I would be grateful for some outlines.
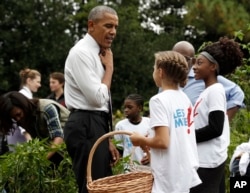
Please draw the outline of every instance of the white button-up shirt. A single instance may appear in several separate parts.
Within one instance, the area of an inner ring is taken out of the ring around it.
[[[96,41],[88,34],[86,34],[85,37],[78,42],[76,44],[70,51],[66,60],[64,72],[65,74],[65,88],[64,92],[66,105],[68,109],[96,110],[109,112],[108,107],[109,98],[108,89],[107,85],[102,83],[102,78],[105,72],[99,56],[100,48]]]

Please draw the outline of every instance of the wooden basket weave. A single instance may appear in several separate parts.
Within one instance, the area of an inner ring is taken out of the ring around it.
[[[87,188],[89,193],[150,193],[152,189],[153,179],[153,177],[151,171],[147,170],[143,171],[142,170],[138,171],[134,171],[129,173],[110,176],[108,177],[102,178],[92,181],[91,172],[93,155],[97,147],[104,139],[112,136],[116,134],[124,134],[131,135],[131,132],[123,131],[114,131],[106,134],[102,136],[96,141],[91,150],[89,155],[87,167]]]

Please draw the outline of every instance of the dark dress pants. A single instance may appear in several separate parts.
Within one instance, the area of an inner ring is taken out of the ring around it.
[[[88,111],[74,111],[76,112],[71,112],[67,122],[64,129],[64,137],[68,153],[72,159],[73,170],[75,174],[77,183],[79,188],[79,193],[88,193],[86,185],[87,185],[86,172],[89,153],[95,141],[103,135],[108,132],[108,115],[104,113],[100,113]],[[94,155],[92,162],[92,180],[112,175],[110,164],[111,156],[109,150],[109,143],[108,138],[98,145]]]
[[[222,181],[225,170],[225,163],[227,162],[223,162],[222,164],[215,168],[199,168],[198,171],[199,176],[202,181],[202,184],[199,185],[190,189],[190,193],[219,193],[221,182]]]

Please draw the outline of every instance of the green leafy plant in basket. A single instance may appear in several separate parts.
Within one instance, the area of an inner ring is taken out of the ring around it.
[[[135,165],[139,165],[139,162],[134,160],[132,162],[131,159],[131,153],[130,155],[124,157],[123,158],[121,154],[121,156],[117,163],[117,164],[112,167],[112,171],[114,175],[121,174],[131,171],[129,169],[129,167],[131,164]],[[122,151],[124,149],[118,145],[122,142],[121,141],[113,139],[112,140],[113,144],[115,145],[118,150]]]

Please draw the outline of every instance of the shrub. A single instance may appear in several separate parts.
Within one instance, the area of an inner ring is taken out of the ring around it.
[[[60,151],[63,155],[64,159],[60,163],[58,167],[56,167],[48,160],[46,158],[47,153],[51,150],[46,143],[46,140],[40,141],[35,139],[25,143],[19,144],[14,147],[15,151],[0,156],[0,190],[5,189],[10,193],[45,193],[52,192],[54,193],[65,192],[66,189],[68,193],[77,193],[77,187],[72,169],[71,159],[69,157],[67,153],[65,144],[59,147],[58,147],[57,151]]]

